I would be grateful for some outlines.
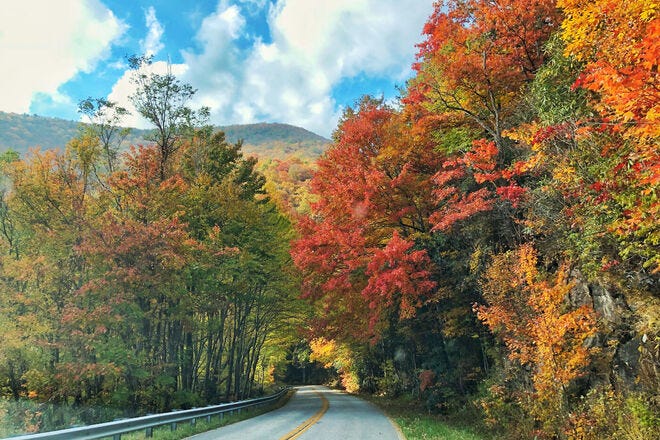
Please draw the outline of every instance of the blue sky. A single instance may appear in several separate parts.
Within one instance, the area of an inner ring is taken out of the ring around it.
[[[329,137],[343,109],[365,93],[392,99],[397,96],[396,86],[402,86],[411,74],[411,67],[424,23],[433,10],[433,0],[201,0],[197,1],[133,0],[2,0],[0,19],[0,111],[35,114],[77,120],[77,101],[87,97],[105,97],[130,107],[127,97],[133,92],[124,56],[145,53],[154,55],[153,70],[163,72],[169,60],[173,72],[198,90],[190,106],[208,105],[211,109],[211,121],[218,125],[259,122],[282,122],[300,126]],[[127,126],[147,127],[138,116],[133,115],[125,121]]]

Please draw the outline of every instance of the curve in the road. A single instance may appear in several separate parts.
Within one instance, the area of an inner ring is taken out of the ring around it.
[[[333,440],[400,440],[404,438],[389,419],[377,408],[368,402],[346,393],[319,386],[299,387],[294,395],[285,406],[257,417],[232,424],[216,430],[190,437],[191,440]]]
[[[299,436],[299,440],[400,440],[404,438],[396,426],[379,408],[368,402],[347,393],[341,391],[324,388],[322,392],[329,401],[329,409],[324,417]]]
[[[280,438],[279,440],[292,440],[297,439],[301,435],[313,425],[320,420],[329,408],[329,402],[327,398],[321,393],[318,391],[314,392],[321,398],[322,402],[322,406],[320,410],[311,417],[297,427],[296,428]]]

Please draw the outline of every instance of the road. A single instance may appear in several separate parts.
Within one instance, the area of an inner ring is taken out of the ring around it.
[[[269,439],[278,440],[349,440],[353,439],[366,440],[404,440],[402,436],[387,417],[378,409],[369,403],[350,395],[320,386],[307,386],[298,388],[296,393],[285,406],[260,416],[191,437],[188,440],[265,440]]]

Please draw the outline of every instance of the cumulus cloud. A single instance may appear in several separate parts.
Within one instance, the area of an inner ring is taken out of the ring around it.
[[[328,136],[335,126],[342,110],[332,98],[332,90],[341,80],[362,74],[390,77],[394,83],[407,79],[424,22],[432,11],[432,2],[412,0],[281,0],[269,12],[269,27],[273,42],[267,43],[257,40],[249,50],[239,52],[232,40],[237,34],[225,31],[224,35],[207,38],[204,26],[198,36],[203,42],[204,50],[198,54],[185,57],[190,68],[187,75],[191,83],[199,87],[201,97],[214,96],[211,101],[220,104],[212,107],[214,121],[221,123],[236,122],[248,123],[266,119],[294,123]],[[227,15],[231,16],[230,24],[240,26],[245,22],[236,15],[238,8],[220,1],[217,12],[205,20],[207,27],[227,28]]]
[[[215,12],[204,19],[196,36],[197,40],[203,48],[203,52],[199,54],[187,51],[183,53],[184,62],[195,71],[189,71],[184,79],[199,90],[198,101],[212,109],[214,115],[223,109],[231,108],[239,104],[237,100],[245,65],[245,54],[239,49],[235,43],[240,36],[246,22],[237,5],[227,6],[222,1]]]
[[[145,12],[145,21],[148,31],[146,37],[140,41],[140,44],[143,54],[150,56],[157,54],[164,46],[161,41],[164,31],[164,29],[156,16],[156,12],[153,6],[150,6]]]
[[[391,78],[392,82],[402,82],[408,77],[423,24],[432,11],[432,0],[280,0],[268,10],[269,42],[254,37],[247,45],[244,38],[251,33],[245,17],[253,13],[255,7],[268,7],[264,0],[219,0],[214,12],[204,18],[196,35],[196,46],[182,52],[184,63],[179,69],[184,72],[182,79],[197,88],[196,104],[210,107],[212,120],[214,124],[249,123],[261,121],[286,122],[302,126],[328,137],[336,125],[342,109],[333,98],[333,88],[342,81],[362,75]],[[109,98],[119,97],[126,88],[122,78]]]
[[[62,0],[57,2],[38,0],[25,0],[4,5],[0,17],[0,79],[0,109],[20,113],[28,112],[34,95],[49,96],[55,101],[67,100],[58,91],[59,86],[71,79],[78,73],[92,71],[98,62],[108,56],[112,43],[125,32],[127,26],[98,0]]]

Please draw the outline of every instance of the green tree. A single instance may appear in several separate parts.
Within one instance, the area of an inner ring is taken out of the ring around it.
[[[151,69],[152,63],[152,56],[128,56],[129,65],[133,71],[132,82],[136,86],[136,90],[130,98],[138,113],[154,126],[154,131],[150,138],[158,147],[160,151],[160,174],[161,180],[165,179],[168,163],[173,154],[178,150],[184,137],[191,134],[195,127],[205,124],[209,116],[209,110],[206,106],[196,111],[186,106],[197,91],[189,84],[183,83],[171,72],[171,65],[167,64],[167,71],[164,75],[156,73]]]
[[[89,97],[80,101],[78,105],[78,111],[88,119],[89,125],[86,126],[85,131],[98,138],[105,157],[105,165],[107,172],[112,173],[115,169],[117,165],[119,148],[124,140],[130,134],[130,129],[121,127],[120,125],[124,117],[130,114],[128,110],[114,102],[103,98],[93,98]]]

